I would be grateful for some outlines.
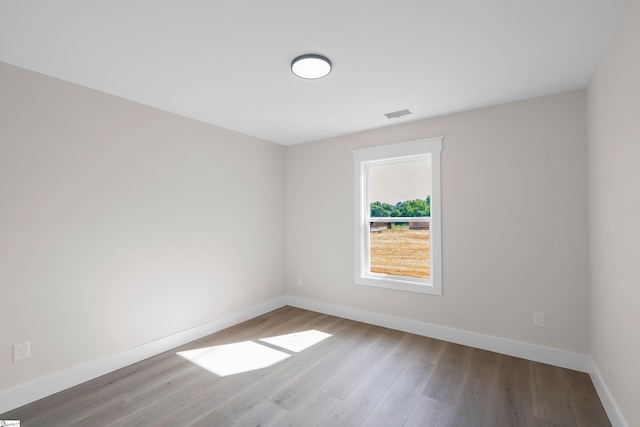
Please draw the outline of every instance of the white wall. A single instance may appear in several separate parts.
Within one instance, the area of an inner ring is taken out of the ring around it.
[[[285,177],[285,147],[184,118],[0,63],[0,391],[91,360],[111,355],[284,295]],[[11,344],[30,340],[32,359],[11,364]]]
[[[588,89],[589,177],[590,232],[591,322],[591,352],[596,365],[629,426],[640,426],[640,408],[638,395],[640,384],[640,281],[639,267],[640,243],[640,3],[636,0],[631,5],[621,25]]]
[[[570,351],[589,353],[589,308],[587,226],[586,125],[586,92],[579,91],[483,109],[346,136],[287,147],[287,282],[289,295]],[[442,177],[443,297],[354,285],[353,178],[352,149],[413,140],[443,135]],[[534,311],[547,312],[547,328],[536,328],[532,323]],[[302,288],[297,285],[297,278],[302,278]]]

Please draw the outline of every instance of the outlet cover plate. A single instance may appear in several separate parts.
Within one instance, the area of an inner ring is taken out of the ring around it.
[[[533,319],[534,326],[541,327],[546,327],[546,314],[543,312],[534,312],[534,321]]]
[[[24,360],[29,359],[30,355],[30,342],[22,342],[24,343],[13,344],[13,363],[18,362]]]

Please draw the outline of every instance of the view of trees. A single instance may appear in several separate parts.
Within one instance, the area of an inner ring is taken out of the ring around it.
[[[423,200],[421,199],[410,200],[402,202],[399,202],[394,205],[377,201],[370,204],[372,217],[419,217],[430,216],[430,196]]]

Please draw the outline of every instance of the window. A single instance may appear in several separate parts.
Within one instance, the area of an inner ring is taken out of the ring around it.
[[[355,171],[355,247],[356,251],[355,282],[361,284],[438,295],[442,295],[440,213],[440,154],[442,147],[442,137],[357,150],[353,151]]]

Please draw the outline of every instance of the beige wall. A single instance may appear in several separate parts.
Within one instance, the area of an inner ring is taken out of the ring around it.
[[[287,281],[289,294],[335,304],[581,353],[589,351],[589,308],[587,228],[586,123],[586,92],[580,91],[488,108],[321,141],[287,147]],[[353,188],[352,149],[413,140],[443,135],[442,173],[443,297],[354,285]],[[547,312],[547,328],[536,328],[532,323],[534,311]],[[302,288],[297,285],[298,277],[302,279]]]
[[[277,145],[184,118],[0,63],[0,356],[0,391],[66,368],[137,346],[284,295],[285,177],[285,148]],[[30,340],[32,359],[12,365],[11,344]]]
[[[638,395],[640,384],[640,277],[638,265],[640,260],[640,19],[640,2],[634,1],[631,6],[588,89],[589,177],[590,229],[591,325],[591,352],[597,367],[629,426],[640,426],[640,408]]]

